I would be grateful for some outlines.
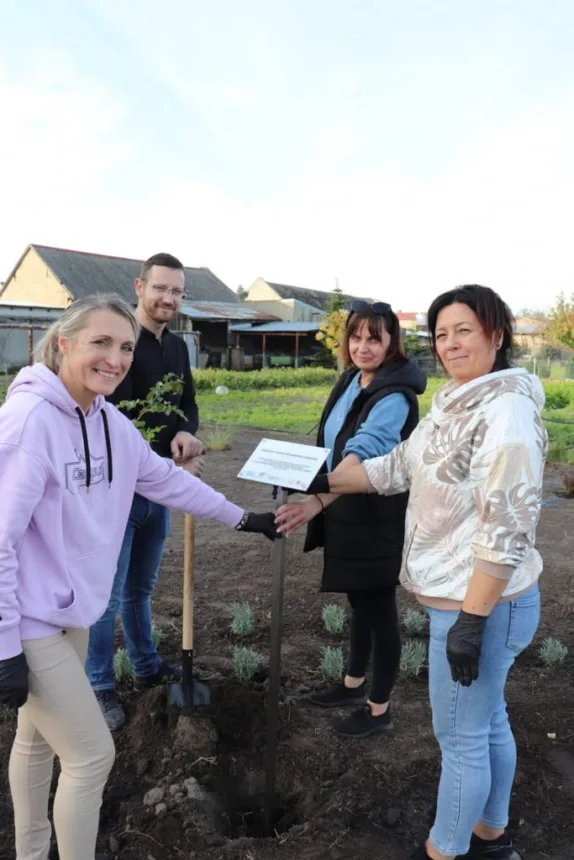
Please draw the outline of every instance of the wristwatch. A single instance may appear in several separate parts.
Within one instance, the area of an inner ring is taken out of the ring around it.
[[[245,511],[241,519],[238,524],[234,527],[236,531],[240,531],[244,530],[245,526],[247,523],[249,517],[249,513]]]

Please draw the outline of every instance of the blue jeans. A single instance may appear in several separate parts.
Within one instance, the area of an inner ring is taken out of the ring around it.
[[[538,627],[540,615],[540,593],[538,584],[514,601],[497,605],[488,618],[484,633],[478,680],[468,688],[452,681],[446,654],[447,633],[458,616],[458,611],[427,608],[430,619],[429,681],[434,733],[441,749],[442,765],[435,822],[430,834],[431,843],[444,855],[464,855],[468,850],[473,829],[479,821],[493,828],[503,829],[507,827],[511,792],[516,766],[516,747],[507,714],[504,690],[508,673],[515,659],[531,642]]]
[[[115,640],[115,619],[119,608],[126,649],[137,676],[148,676],[154,674],[159,664],[159,657],[152,638],[151,596],[156,586],[165,540],[169,531],[169,510],[136,494],[134,498],[119,558],[111,596],[106,612],[90,630],[86,668],[89,680],[94,691],[110,690],[115,688],[113,660]]]

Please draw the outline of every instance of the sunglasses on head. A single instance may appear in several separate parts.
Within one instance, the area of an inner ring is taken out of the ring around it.
[[[356,300],[351,303],[349,310],[350,313],[359,313],[368,310],[377,315],[384,315],[391,312],[391,305],[384,302],[375,302],[371,304],[362,300]]]

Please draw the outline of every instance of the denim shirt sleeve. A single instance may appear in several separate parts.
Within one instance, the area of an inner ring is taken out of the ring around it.
[[[347,443],[343,452],[343,457],[352,454],[357,456],[361,461],[383,456],[395,448],[401,441],[401,431],[407,419],[409,411],[409,404],[405,396],[399,392],[387,396],[377,403],[371,410],[366,420],[361,425],[356,434]]]

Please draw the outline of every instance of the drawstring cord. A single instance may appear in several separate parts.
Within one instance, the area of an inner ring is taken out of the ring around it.
[[[76,407],[75,411],[78,415],[80,423],[84,449],[84,455],[86,467],[86,488],[88,492],[91,484],[91,461],[86,421],[84,413],[80,407]],[[108,480],[110,486],[113,479],[113,466],[111,442],[109,431],[108,419],[104,409],[102,409],[101,413],[104,429],[105,443],[106,445]]]

